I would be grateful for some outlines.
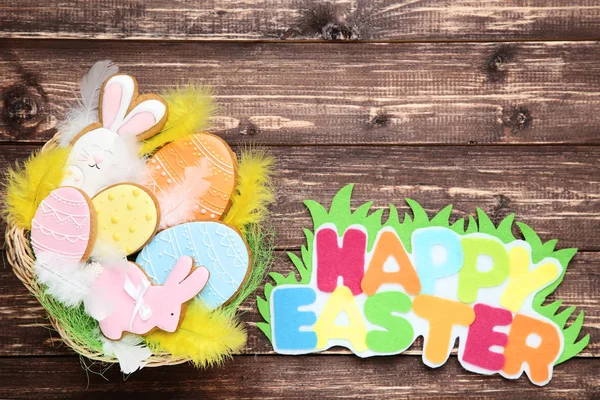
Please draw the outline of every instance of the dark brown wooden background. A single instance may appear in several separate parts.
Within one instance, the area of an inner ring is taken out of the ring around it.
[[[355,198],[384,208],[391,202],[404,207],[403,197],[415,198],[431,213],[452,202],[455,218],[473,214],[478,205],[497,221],[513,212],[548,240],[558,237],[560,246],[580,249],[555,297],[587,313],[583,333],[591,333],[591,343],[581,355],[556,368],[553,382],[540,390],[523,377],[516,382],[464,372],[454,356],[441,369],[431,370],[420,362],[421,344],[400,356],[359,359],[338,348],[319,355],[292,357],[274,355],[268,342],[253,324],[260,320],[252,298],[243,307],[250,337],[245,352],[219,368],[201,372],[187,365],[142,370],[124,381],[116,366],[107,370],[104,378],[82,370],[79,358],[44,327],[44,312],[6,265],[0,269],[0,398],[102,397],[123,394],[161,398],[182,397],[269,398],[279,397],[442,398],[600,398],[600,36],[600,5],[597,0],[354,0],[330,2],[310,0],[123,1],[119,0],[0,0],[0,164],[2,169],[36,149],[53,135],[82,73],[97,59],[111,59],[137,77],[144,91],[158,91],[170,85],[198,80],[214,86],[221,107],[212,129],[236,148],[247,143],[268,146],[278,160],[277,199],[273,212],[278,251],[277,272],[292,270],[283,250],[297,250],[302,243],[302,229],[311,223],[301,201],[309,197],[326,203],[343,184],[356,182]]]

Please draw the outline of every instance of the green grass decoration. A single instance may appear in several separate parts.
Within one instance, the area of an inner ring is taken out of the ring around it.
[[[264,281],[266,276],[266,272],[270,269],[274,261],[274,234],[272,229],[263,227],[257,224],[250,224],[245,231],[245,238],[252,255],[252,264],[250,274],[238,292],[227,304],[222,307],[225,315],[231,315],[237,312],[239,307]]]
[[[51,317],[58,321],[68,336],[74,343],[91,351],[95,352],[102,353],[103,344],[100,339],[99,326],[97,321],[86,313],[83,305],[76,307],[68,307],[56,300],[51,295],[47,295],[45,288],[41,295],[37,296],[40,303]]]
[[[567,328],[567,321],[575,310],[575,307],[570,307],[558,313],[558,310],[562,303],[561,299],[547,305],[543,304],[547,297],[554,292],[561,282],[564,277],[569,263],[576,253],[576,249],[569,249],[553,250],[558,240],[553,240],[543,243],[537,234],[526,224],[517,222],[517,225],[522,233],[526,242],[529,243],[532,249],[532,257],[534,263],[541,261],[544,257],[552,257],[558,260],[563,268],[562,274],[557,281],[542,290],[533,298],[533,307],[535,311],[555,322],[562,330],[565,346],[563,352],[557,361],[556,365],[561,363],[575,356],[579,353],[589,344],[590,338],[589,334],[577,341],[581,329],[583,324],[584,312],[580,312],[573,323]]]
[[[56,319],[74,343],[95,352],[102,353],[103,344],[100,339],[99,323],[86,313],[83,305],[76,307],[68,307],[56,300],[44,290],[38,300],[52,318]],[[223,307],[225,314],[230,315],[236,312],[245,299],[257,289],[264,280],[267,270],[272,266],[274,258],[274,238],[272,230],[252,224],[246,231],[245,237],[253,256],[252,261],[252,270],[244,285],[233,299]]]
[[[329,211],[316,201],[308,200],[304,202],[310,212],[313,222],[313,231],[304,229],[307,244],[302,246],[300,257],[290,251],[288,254],[298,274],[291,272],[287,275],[274,272],[269,274],[276,286],[286,284],[309,284],[312,271],[312,264],[314,233],[323,225],[329,223],[335,225],[338,233],[342,233],[352,225],[361,225],[366,229],[368,236],[367,251],[371,250],[379,230],[388,226],[395,230],[409,253],[411,252],[411,236],[416,229],[428,227],[446,227],[460,235],[479,232],[494,236],[506,244],[517,239],[513,236],[514,214],[509,215],[496,226],[484,211],[477,207],[477,221],[471,216],[466,220],[462,218],[450,224],[452,206],[448,205],[430,219],[421,205],[412,199],[405,199],[412,212],[412,217],[406,212],[401,222],[398,210],[394,205],[390,205],[388,218],[384,224],[382,221],[383,209],[377,209],[369,215],[373,202],[367,202],[352,212],[350,202],[354,185],[350,184],[341,189],[334,197]],[[518,227],[527,243],[531,246],[532,262],[537,263],[546,257],[552,257],[558,260],[563,268],[562,274],[553,284],[538,292],[533,301],[533,307],[535,311],[551,320],[561,328],[564,340],[564,350],[555,364],[559,364],[579,354],[588,344],[590,340],[589,334],[578,340],[584,317],[583,311],[580,312],[574,322],[567,327],[567,321],[576,309],[573,307],[557,312],[563,301],[559,300],[547,305],[543,304],[546,299],[558,286],[564,277],[567,267],[577,250],[573,249],[554,250],[557,240],[553,240],[543,243],[537,234],[525,224],[517,222]],[[274,285],[266,282],[264,290],[264,298],[257,297],[257,304],[259,311],[265,322],[256,323],[258,327],[271,341],[270,313],[269,301]]]

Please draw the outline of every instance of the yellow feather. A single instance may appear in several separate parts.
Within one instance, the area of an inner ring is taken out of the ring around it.
[[[140,154],[148,154],[168,143],[205,129],[207,128],[209,120],[215,110],[211,89],[209,87],[193,85],[173,88],[162,94],[168,105],[168,115],[166,124],[160,132],[156,135],[143,142]]]
[[[242,349],[246,341],[246,333],[241,325],[232,317],[225,316],[221,308],[210,312],[195,299],[188,307],[184,318],[179,329],[173,333],[157,330],[146,336],[146,344],[155,352],[165,351],[176,357],[183,357],[188,359],[197,367],[208,367],[219,364]]]
[[[268,214],[267,206],[274,202],[274,195],[271,178],[273,171],[274,163],[274,159],[263,150],[243,150],[241,154],[238,170],[238,180],[237,189],[232,198],[232,205],[222,221],[228,224],[235,227],[244,233],[246,225],[259,223],[265,220]]]
[[[43,152],[33,153],[21,166],[18,162],[14,168],[8,168],[5,186],[4,207],[3,213],[5,218],[20,227],[31,230],[31,222],[41,201],[49,195],[51,191],[57,188],[63,180],[66,162],[70,149],[66,148],[54,148]]]

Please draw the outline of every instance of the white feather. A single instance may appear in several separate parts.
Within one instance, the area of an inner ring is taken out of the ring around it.
[[[88,117],[97,116],[97,112],[99,104],[100,91],[103,84],[109,77],[117,73],[118,73],[119,67],[109,60],[103,60],[95,63],[86,74],[83,75],[80,81],[80,91],[82,104],[88,112]]]
[[[100,274],[102,270],[100,266],[82,264],[69,260],[63,258],[54,254],[43,253],[39,255],[33,267],[39,281],[47,286],[47,293],[51,295],[65,305],[70,307],[79,305],[83,301],[90,295],[92,285],[95,280]]]
[[[147,363],[146,359],[152,355],[152,353],[148,347],[143,344],[143,340],[141,337],[134,335],[125,335],[118,341],[112,341],[102,336],[103,344],[103,351],[105,355],[116,357],[119,362],[121,371],[124,373],[129,374],[143,368]]]
[[[57,128],[60,133],[59,144],[63,147],[69,146],[75,136],[82,130],[89,125],[99,120],[98,114],[100,91],[103,83],[111,76],[119,72],[119,67],[108,60],[103,60],[95,63],[86,74],[83,75],[80,81],[80,93],[75,103],[67,113],[64,121],[59,124]]]
[[[97,240],[94,245],[90,259],[95,262],[101,265],[105,268],[113,268],[113,266],[118,266],[124,263],[126,264],[127,262],[125,253],[117,247],[108,242]]]
[[[68,147],[76,136],[86,127],[92,123],[98,121],[89,121],[86,116],[86,111],[77,103],[69,110],[67,111],[64,122],[63,120],[57,125],[57,129],[60,133],[59,140],[59,147]]]
[[[141,144],[136,137],[120,137],[115,140],[114,150],[118,160],[118,168],[113,168],[111,173],[116,174],[115,179],[115,183],[130,182],[141,184],[143,185],[147,180],[147,158],[139,156]]]
[[[198,199],[210,188],[210,182],[204,179],[212,175],[208,159],[204,158],[202,164],[198,166],[185,168],[184,179],[179,185],[172,187],[169,191],[164,190],[157,195],[161,213],[161,219],[159,229],[163,229],[193,220],[194,208]]]

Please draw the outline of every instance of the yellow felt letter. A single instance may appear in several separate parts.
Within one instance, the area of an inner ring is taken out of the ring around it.
[[[501,306],[513,312],[518,312],[527,296],[539,290],[555,280],[560,274],[559,268],[554,263],[546,263],[529,272],[530,258],[528,250],[522,247],[513,247],[509,253],[509,282],[506,289],[501,298]]]
[[[324,348],[329,340],[341,339],[350,341],[355,352],[367,351],[366,339],[367,329],[360,311],[349,288],[345,286],[338,286],[333,292],[327,302],[318,320],[313,328],[317,335],[317,348]],[[347,315],[349,324],[341,326],[335,324],[335,319],[343,312]]]

